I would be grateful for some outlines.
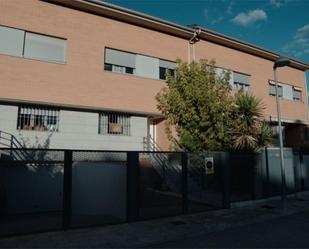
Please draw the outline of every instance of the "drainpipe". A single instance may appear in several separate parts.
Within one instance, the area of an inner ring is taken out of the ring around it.
[[[307,90],[308,92],[307,83],[307,78],[306,74],[307,70],[304,72],[305,86],[305,98],[306,96],[305,102],[307,110],[307,119],[308,117],[307,122],[309,119],[309,114],[308,105],[309,107],[308,98],[308,94]]]
[[[198,37],[198,36],[201,32],[202,30],[199,28],[195,30],[192,37],[190,38],[188,46],[188,61],[189,63],[195,60],[195,48],[194,44],[199,40]]]

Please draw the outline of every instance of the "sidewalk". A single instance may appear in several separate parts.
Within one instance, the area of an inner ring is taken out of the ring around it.
[[[309,211],[309,192],[308,192],[289,197],[286,210],[280,209],[280,199],[274,199],[263,202],[251,203],[250,206],[235,207],[228,210],[222,210],[183,216],[160,219],[112,226],[91,228],[38,234],[14,237],[0,240],[0,248],[20,247],[25,248],[89,248],[99,247],[101,248],[156,247],[172,246],[174,242],[186,240],[188,241],[192,238],[225,230],[232,228],[238,228],[245,227],[251,224],[257,224],[278,219],[302,212]],[[176,243],[177,247],[181,246]]]

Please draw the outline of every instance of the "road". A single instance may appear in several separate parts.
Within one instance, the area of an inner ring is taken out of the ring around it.
[[[228,229],[223,231],[210,233],[172,242],[161,244],[154,247],[159,248],[309,248],[309,211],[300,213],[253,224]]]

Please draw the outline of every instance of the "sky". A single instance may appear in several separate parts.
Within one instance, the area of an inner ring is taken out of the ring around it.
[[[196,24],[204,27],[242,40],[291,57],[295,58],[304,62],[309,63],[309,0],[104,0],[107,2],[138,11],[170,21],[183,25]],[[309,83],[309,69],[307,72],[307,86]]]

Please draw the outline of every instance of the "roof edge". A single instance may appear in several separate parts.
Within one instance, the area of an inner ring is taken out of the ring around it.
[[[97,0],[40,0],[43,1],[48,2],[91,13],[107,17],[121,21],[156,30],[162,32],[171,34],[186,39],[191,38],[197,28],[200,28],[202,31],[199,37],[203,40],[209,41],[229,47],[251,54],[273,61],[275,61],[281,54],[258,46],[221,33],[198,26],[194,28],[188,27],[143,13],[105,2]],[[293,67],[305,71],[309,69],[309,64],[286,55],[291,61],[290,67]]]

